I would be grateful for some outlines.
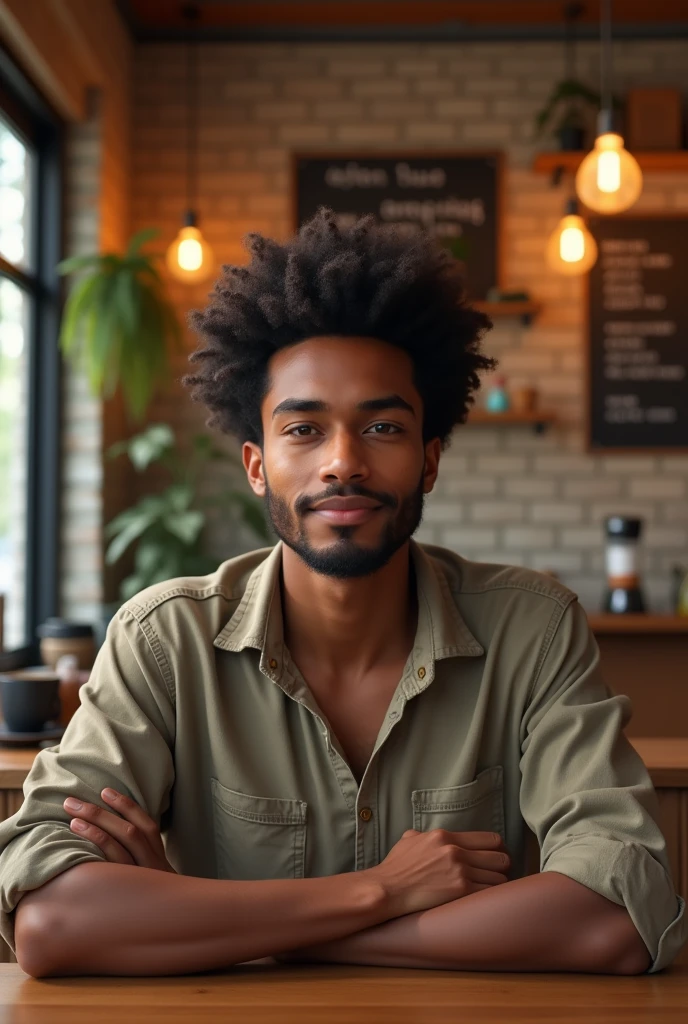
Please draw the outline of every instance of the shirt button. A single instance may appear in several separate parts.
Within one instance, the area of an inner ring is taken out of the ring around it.
[[[418,676],[421,680],[422,679],[424,678],[426,674],[426,670],[425,668],[421,666],[418,671]]]
[[[395,720],[398,716],[398,712],[394,711],[392,711],[389,716],[390,720]]]
[[[361,809],[359,813],[360,818],[365,821],[369,821],[372,816],[372,810],[367,807]]]
[[[271,669],[275,670],[278,666],[278,662],[274,659],[270,659],[269,664]]]

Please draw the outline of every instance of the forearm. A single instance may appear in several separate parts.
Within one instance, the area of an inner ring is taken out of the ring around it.
[[[171,975],[225,967],[304,945],[324,943],[386,921],[384,892],[362,872],[305,879],[246,881],[229,881],[192,877],[129,865],[90,862],[71,868],[21,900],[16,913],[27,914],[21,924],[16,918],[17,960],[33,976],[98,975]],[[19,954],[21,930],[25,936],[23,961]]]
[[[563,874],[546,872],[508,882],[431,909],[397,918],[343,939],[298,951],[295,958],[398,967],[509,971],[572,971],[598,973],[641,973],[648,968],[651,959],[626,910]]]

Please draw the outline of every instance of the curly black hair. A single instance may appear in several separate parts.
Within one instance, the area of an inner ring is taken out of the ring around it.
[[[415,383],[424,407],[423,441],[440,437],[442,450],[447,447],[454,425],[464,422],[480,385],[479,372],[495,369],[496,361],[480,353],[480,338],[493,325],[485,314],[467,305],[458,262],[428,234],[406,235],[378,224],[373,215],[364,216],[348,229],[339,228],[333,210],[323,207],[285,244],[251,232],[244,241],[253,258],[247,266],[224,265],[206,308],[189,313],[189,323],[206,341],[189,358],[200,365],[200,372],[182,377],[194,400],[204,403],[212,413],[206,424],[263,446],[261,404],[269,388],[268,360],[278,350],[315,336],[354,336],[378,338],[406,351],[413,361]]]

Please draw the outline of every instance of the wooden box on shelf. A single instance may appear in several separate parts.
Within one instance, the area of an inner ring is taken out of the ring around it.
[[[625,117],[626,125],[625,145],[630,150],[680,150],[682,143],[682,98],[679,90],[670,88],[636,88],[628,91]]]

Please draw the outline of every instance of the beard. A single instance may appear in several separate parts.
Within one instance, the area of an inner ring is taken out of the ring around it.
[[[399,502],[392,495],[372,492],[355,486],[342,488],[317,497],[304,496],[296,500],[294,511],[284,499],[272,491],[266,478],[266,504],[270,520],[277,536],[298,555],[310,570],[318,574],[340,579],[349,579],[370,575],[385,566],[396,552],[410,539],[422,520],[424,505],[423,474],[413,492]],[[309,542],[304,520],[309,514],[309,508],[318,501],[333,497],[348,497],[353,495],[369,497],[396,511],[388,521],[377,544],[371,547],[358,543],[354,535],[359,526],[330,526],[336,539],[326,547],[316,548]]]

